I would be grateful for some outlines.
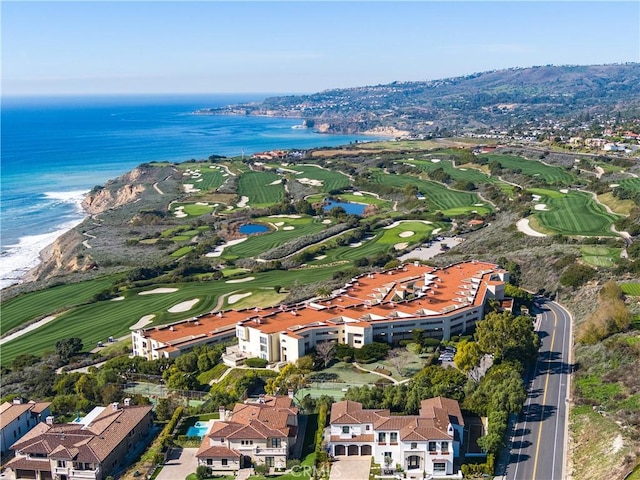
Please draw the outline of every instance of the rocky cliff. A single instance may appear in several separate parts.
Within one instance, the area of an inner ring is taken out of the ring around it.
[[[143,168],[139,167],[113,181],[109,181],[104,187],[96,187],[86,196],[82,203],[82,206],[86,212],[93,215],[101,213],[136,201],[141,193],[145,191],[146,187],[142,184],[138,183],[146,173]]]

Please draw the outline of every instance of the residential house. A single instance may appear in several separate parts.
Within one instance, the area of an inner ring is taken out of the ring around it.
[[[421,478],[425,473],[436,477],[453,476],[458,477],[460,473],[454,470],[455,461],[460,455],[463,436],[464,423],[458,401],[442,397],[422,400],[419,415],[391,415],[388,409],[363,409],[361,403],[348,400],[334,403],[331,408],[330,425],[328,432],[328,450],[334,456],[372,455],[376,463],[380,464],[383,470],[391,473],[400,468],[407,472],[407,476]]]
[[[239,469],[254,464],[263,464],[278,470],[284,470],[288,459],[292,454],[296,442],[298,422],[298,408],[293,406],[292,396],[268,396],[262,395],[256,400],[248,400],[241,404],[237,404],[229,415],[222,406],[219,420],[214,422],[196,454],[199,465],[206,465],[216,472],[235,472]]]
[[[152,428],[152,406],[130,406],[127,398],[125,404],[113,403],[107,407],[96,407],[86,416],[70,423],[58,424],[53,423],[53,417],[48,417],[47,423],[40,423],[11,447],[15,454],[15,458],[8,462],[6,466],[10,473],[9,478],[16,480],[103,480],[113,472],[125,466],[131,454],[138,445],[142,444]]]
[[[26,402],[22,398],[18,397],[11,402],[6,402],[0,405],[0,454],[4,457],[9,451],[9,447],[39,423],[44,421],[50,414],[50,402],[36,402],[32,401]]]

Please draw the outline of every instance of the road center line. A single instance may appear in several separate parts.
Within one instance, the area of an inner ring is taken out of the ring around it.
[[[540,417],[540,424],[539,428],[534,462],[533,473],[533,480],[536,478],[537,466],[539,456],[539,452],[543,427],[544,406],[546,403],[546,399],[548,390],[548,386],[550,375],[550,370],[548,370],[546,376],[545,384],[544,393],[542,401]],[[552,336],[551,343],[548,350],[550,353],[555,342],[556,329],[558,317],[555,311],[551,310],[554,316],[554,330]],[[550,364],[549,360],[547,360],[547,364]]]

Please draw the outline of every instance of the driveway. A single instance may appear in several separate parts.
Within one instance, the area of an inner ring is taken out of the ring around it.
[[[194,457],[198,449],[196,448],[173,448],[168,455],[167,460],[159,474],[156,478],[159,480],[181,480],[186,478],[191,473],[195,473],[197,466],[197,459]]]
[[[333,463],[331,469],[329,480],[368,480],[371,463],[371,456],[338,456]]]

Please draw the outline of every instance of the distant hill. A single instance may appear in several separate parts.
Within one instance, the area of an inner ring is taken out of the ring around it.
[[[328,90],[310,95],[270,97],[260,104],[237,105],[219,109],[212,109],[199,113],[263,115],[294,117],[313,121],[326,132],[360,132],[389,127],[418,134],[427,134],[437,131],[461,131],[531,125],[570,119],[588,121],[602,114],[610,115],[619,112],[622,117],[638,116],[640,111],[640,63],[582,66],[542,66],[490,71],[459,77],[420,82],[393,82],[392,84]]]

